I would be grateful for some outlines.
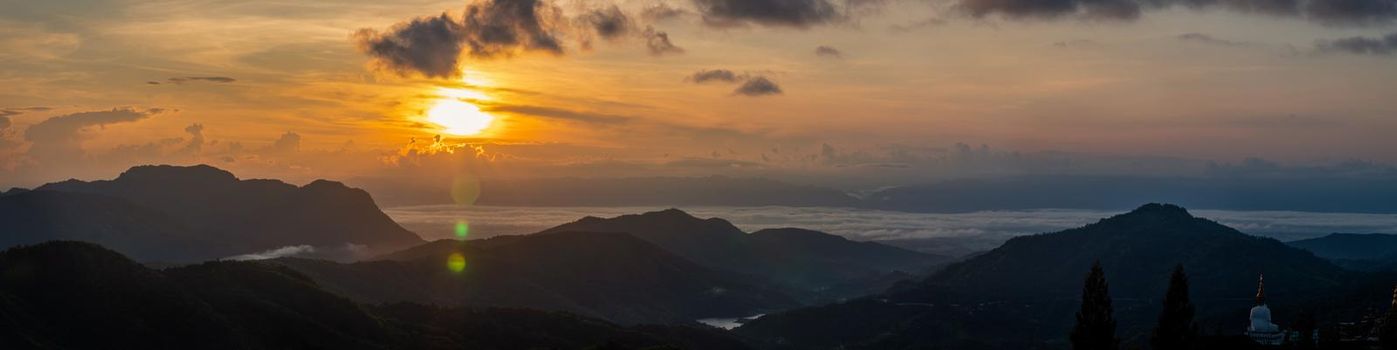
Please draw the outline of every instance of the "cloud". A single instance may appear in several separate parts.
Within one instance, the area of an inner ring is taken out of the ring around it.
[[[187,82],[205,81],[210,82],[219,82],[219,84],[229,84],[229,82],[234,82],[238,79],[226,77],[176,77],[174,78],[165,79],[165,82],[169,82],[169,84],[174,84],[178,85]],[[144,84],[155,85],[161,85],[161,82],[157,81],[148,81]]]
[[[825,0],[692,0],[708,25],[717,26],[730,26],[751,23],[767,26],[785,26],[803,28],[813,25],[824,24],[839,20],[844,17],[836,6]]]
[[[1162,10],[1174,7],[1182,7],[1199,10],[1222,9],[1238,12],[1302,18],[1327,25],[1362,25],[1388,23],[1397,17],[1397,1],[1389,0],[960,0],[953,6],[976,19],[996,15],[1012,19],[1036,18],[1041,19],[1071,18],[1101,20],[1134,20],[1140,17],[1144,11]]]
[[[25,139],[32,143],[29,153],[36,158],[52,161],[73,161],[84,155],[81,145],[82,137],[82,131],[91,127],[101,127],[112,124],[133,122],[141,120],[163,112],[163,109],[155,108],[142,111],[131,108],[116,108],[109,111],[82,112],[58,116],[47,119],[31,126],[25,132]]]
[[[1194,42],[1213,45],[1226,46],[1247,46],[1249,43],[1244,42],[1228,40],[1216,38],[1210,35],[1201,33],[1185,33],[1177,36],[1177,40]]]
[[[715,69],[713,70],[701,70],[686,78],[686,80],[695,83],[720,82],[734,83],[746,78],[746,75],[739,75],[727,69]]]
[[[283,134],[275,141],[270,145],[262,150],[264,153],[277,154],[293,153],[299,150],[302,137],[298,134],[292,131],[288,131]]]
[[[203,124],[197,123],[190,125],[183,130],[190,135],[190,141],[181,151],[182,153],[189,154],[197,154],[201,151],[205,141],[203,133],[204,128]]]
[[[429,77],[457,77],[460,73],[459,62],[462,55],[483,59],[509,57],[522,52],[543,52],[558,55],[565,53],[559,37],[564,31],[560,8],[540,0],[484,0],[469,4],[460,20],[445,13],[434,17],[424,17],[398,24],[383,32],[368,28],[360,29],[351,37],[361,51],[371,56],[379,67],[404,75],[414,73]]]
[[[828,46],[820,46],[815,49],[815,54],[820,57],[833,58],[842,58],[843,55],[841,51],[835,48]]]
[[[672,7],[666,3],[661,2],[647,7],[643,9],[641,15],[644,20],[653,22],[673,19],[685,16],[690,14],[690,12],[686,10]]]
[[[0,115],[0,132],[2,132],[6,130],[11,124],[11,122],[8,117],[4,115]]]
[[[749,79],[736,89],[733,93],[746,96],[760,96],[782,94],[782,90],[777,84],[762,76],[757,76]]]
[[[660,56],[668,54],[680,54],[686,51],[682,48],[676,46],[671,42],[667,33],[662,31],[657,31],[648,26],[642,34],[646,42],[647,47],[651,55],[656,56]]]
[[[316,249],[312,246],[308,245],[296,245],[294,246],[288,246],[277,248],[255,253],[240,255],[225,258],[220,260],[244,261],[265,260],[296,256],[311,253],[315,253]]]
[[[37,106],[33,107],[5,108],[0,108],[0,117],[5,117],[17,115],[29,112],[47,111],[52,109],[48,107]]]
[[[754,76],[746,73],[738,74],[730,70],[724,69],[714,69],[712,70],[701,70],[685,78],[685,80],[696,84],[701,84],[713,82],[730,83],[742,83],[732,93],[736,95],[753,96],[760,96],[780,94],[784,91],[774,82],[763,76],[758,75]]]
[[[1397,33],[1393,33],[1379,38],[1358,36],[1333,40],[1322,40],[1317,43],[1317,51],[1327,53],[1343,53],[1363,55],[1376,55],[1385,56],[1397,54]]]
[[[635,30],[635,25],[632,20],[615,5],[609,7],[593,10],[586,13],[578,18],[585,23],[598,35],[605,39],[613,40],[630,33]]]
[[[583,112],[558,108],[522,105],[498,104],[482,104],[482,110],[493,112],[509,112],[559,120],[582,122],[596,124],[616,124],[631,121],[632,117],[608,114]]]

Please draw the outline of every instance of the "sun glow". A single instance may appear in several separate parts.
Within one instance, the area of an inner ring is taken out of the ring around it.
[[[427,120],[445,128],[444,133],[461,136],[476,135],[482,132],[491,125],[495,117],[483,112],[477,106],[452,97],[446,97],[438,100],[426,113]]]

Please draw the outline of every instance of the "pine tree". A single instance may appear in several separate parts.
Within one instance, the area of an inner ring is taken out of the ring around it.
[[[1181,264],[1173,271],[1163,303],[1163,309],[1159,316],[1158,323],[1150,339],[1151,348],[1155,350],[1179,350],[1192,349],[1198,332],[1197,326],[1194,321],[1194,307],[1189,300],[1188,279]]]
[[[1382,321],[1379,330],[1379,339],[1382,350],[1397,350],[1397,288],[1394,287],[1392,303],[1388,311]]]
[[[1077,322],[1069,336],[1074,350],[1118,350],[1120,340],[1115,337],[1116,323],[1112,316],[1113,310],[1104,273],[1099,262],[1094,263],[1085,280],[1083,291],[1081,309],[1076,315]]]

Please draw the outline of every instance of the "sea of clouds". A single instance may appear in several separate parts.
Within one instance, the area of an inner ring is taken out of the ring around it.
[[[1122,212],[1091,210],[1040,210],[992,211],[947,214],[902,212],[845,208],[768,206],[764,207],[688,207],[680,209],[701,218],[716,217],[723,218],[749,232],[767,228],[796,227],[818,230],[862,241],[882,241],[927,251],[925,242],[933,242],[937,245],[953,244],[960,252],[990,249],[1014,236],[1050,232],[1082,226]],[[389,208],[384,211],[398,222],[429,240],[455,238],[455,225],[459,219],[469,223],[469,239],[531,233],[588,216],[608,217],[666,209],[654,207],[514,207],[431,205]],[[1271,237],[1285,241],[1316,237],[1335,232],[1368,233],[1397,233],[1397,215],[1387,214],[1326,213],[1275,211],[1191,210],[1195,216],[1208,218],[1250,234]]]

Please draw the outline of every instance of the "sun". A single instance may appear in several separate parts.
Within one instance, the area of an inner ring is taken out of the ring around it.
[[[439,100],[426,112],[427,120],[445,128],[444,132],[452,135],[463,136],[477,135],[491,125],[495,117],[483,112],[476,106],[455,98],[447,97]]]

